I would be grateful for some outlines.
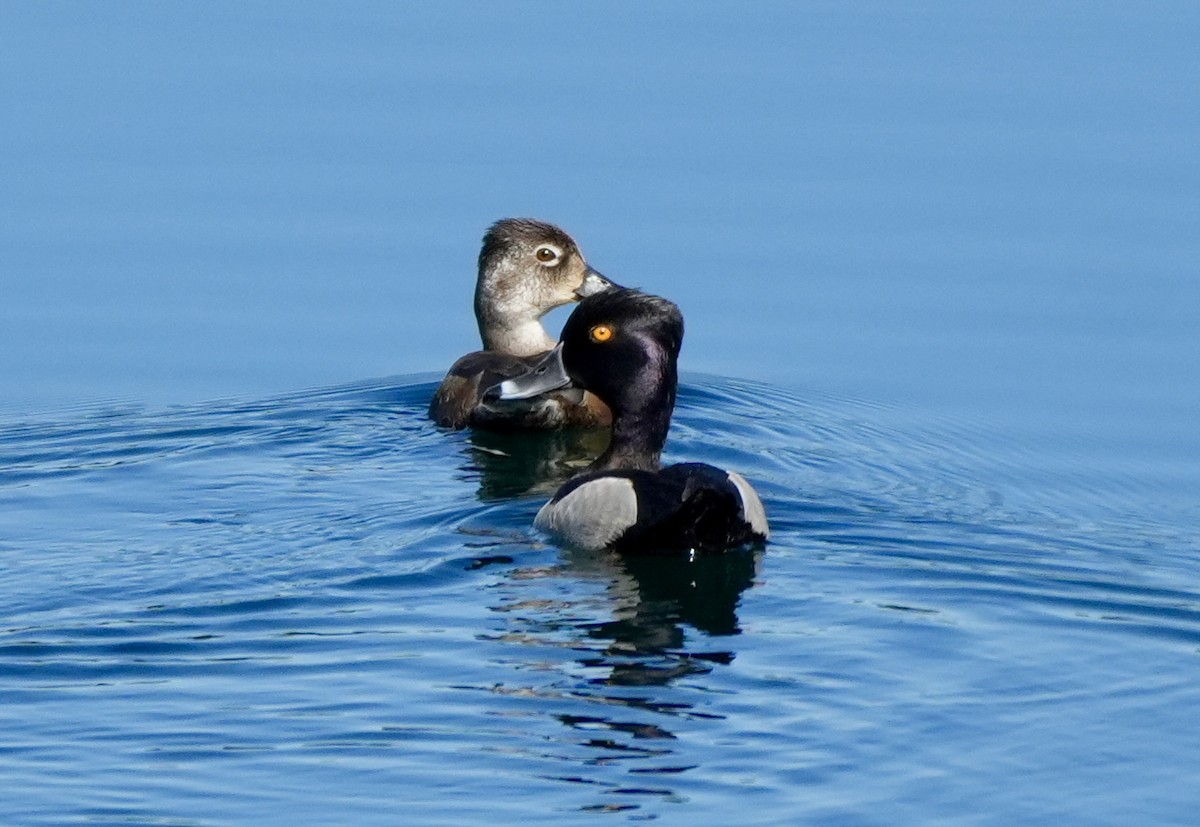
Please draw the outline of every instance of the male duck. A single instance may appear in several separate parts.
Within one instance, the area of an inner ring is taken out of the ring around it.
[[[676,304],[632,289],[618,288],[585,298],[566,321],[559,345],[527,374],[503,381],[489,393],[505,399],[524,399],[573,382],[600,397],[611,408],[613,419],[610,446],[586,472],[566,483],[538,513],[534,525],[577,548],[637,551],[670,550],[719,551],[770,537],[764,506],[751,485],[741,475],[702,463],[683,463],[660,468],[660,460],[676,398],[677,360],[683,336],[683,320]]]
[[[451,368],[429,404],[429,416],[440,425],[457,429],[472,425],[502,428],[527,428],[604,427],[612,420],[607,407],[592,395],[573,389],[556,392],[519,404],[483,404],[482,392],[503,379],[523,373],[555,345],[539,321],[549,310],[614,286],[588,265],[575,241],[556,225],[529,219],[502,219],[485,233],[480,253],[474,307],[484,350],[461,357]]]

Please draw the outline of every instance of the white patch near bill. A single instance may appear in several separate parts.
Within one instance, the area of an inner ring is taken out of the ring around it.
[[[518,399],[524,398],[520,394],[522,390],[518,383],[511,380],[505,380],[499,383],[499,392],[503,400]]]
[[[743,517],[755,533],[762,535],[764,539],[769,539],[770,534],[765,509],[758,495],[748,481],[736,472],[728,471],[728,477],[738,490],[741,496]]]
[[[637,521],[637,500],[632,481],[622,477],[601,477],[581,485],[560,500],[548,502],[538,513],[534,522],[535,527],[559,538],[567,544],[585,550],[598,550],[609,546]]]

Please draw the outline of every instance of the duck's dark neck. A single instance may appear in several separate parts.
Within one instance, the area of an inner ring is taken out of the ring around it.
[[[676,370],[673,360],[653,361],[643,366],[611,401],[606,399],[612,410],[613,420],[610,444],[607,449],[591,466],[589,470],[606,470],[629,469],[657,470],[661,463],[661,454],[667,437],[676,396]]]

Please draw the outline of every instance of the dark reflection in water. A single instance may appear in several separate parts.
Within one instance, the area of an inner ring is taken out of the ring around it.
[[[612,640],[618,646],[638,654],[658,654],[678,649],[684,642],[682,623],[714,637],[739,634],[737,608],[742,593],[753,582],[761,552],[736,551],[722,555],[706,555],[694,559],[660,556],[618,558],[616,565],[634,585],[634,592],[621,601],[623,617],[590,630],[590,635]],[[615,589],[629,586],[623,583]]]
[[[684,674],[709,671],[712,663],[730,663],[735,654],[725,647],[717,651],[690,651],[685,645],[687,626],[714,637],[735,635],[740,632],[736,611],[742,592],[752,584],[761,553],[741,551],[724,555],[703,556],[692,559],[666,557],[622,557],[613,562],[622,577],[614,582],[613,591],[625,591],[618,603],[618,618],[585,628],[589,639],[608,641],[603,656],[585,661],[585,665],[609,668],[608,677],[595,679],[593,683],[640,686],[665,684]]]
[[[513,569],[501,590],[506,598],[492,607],[506,619],[502,639],[526,649],[511,660],[522,675],[533,669],[530,681],[498,690],[512,697],[527,698],[544,719],[557,721],[568,729],[570,750],[554,758],[557,765],[566,758],[577,766],[575,773],[553,773],[553,779],[597,790],[604,802],[580,805],[580,811],[614,812],[640,809],[650,800],[669,802],[682,800],[677,784],[664,783],[699,767],[676,748],[685,721],[709,721],[724,717],[700,705],[707,696],[685,682],[733,662],[737,653],[732,643],[740,633],[738,609],[743,593],[755,582],[762,551],[688,558],[659,556],[636,557],[562,550],[558,562],[547,567],[532,566]],[[614,780],[613,771],[630,773],[625,781]],[[651,776],[657,779],[652,786],[636,781]],[[599,587],[600,594],[588,594],[587,584]]]
[[[547,432],[499,432],[475,429],[468,436],[468,463],[463,470],[479,475],[478,497],[484,501],[502,500],[538,493],[548,494],[585,467],[607,447],[609,436],[606,429],[551,431]]]

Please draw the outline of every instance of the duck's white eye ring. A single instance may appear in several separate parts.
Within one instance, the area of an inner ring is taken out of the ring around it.
[[[548,244],[543,244],[536,249],[535,256],[539,263],[546,265],[550,265],[555,263],[562,257],[562,252],[558,247]]]

